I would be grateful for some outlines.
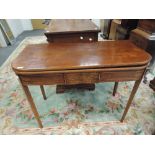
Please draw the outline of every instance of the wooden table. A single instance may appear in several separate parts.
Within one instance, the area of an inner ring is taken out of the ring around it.
[[[131,104],[133,98],[137,90],[142,78],[148,63],[151,59],[151,56],[143,50],[137,47],[129,41],[103,41],[105,42],[85,43],[62,43],[44,44],[28,45],[19,55],[12,63],[12,67],[15,72],[18,76],[31,107],[40,128],[44,127],[43,126],[36,108],[29,90],[28,85],[43,85],[66,84],[64,85],[73,84],[92,83],[107,82],[132,81],[136,81],[133,88],[124,112],[122,117],[120,121],[123,122],[126,115]],[[44,99],[46,99],[45,92],[42,86],[41,89]],[[114,90],[116,93],[116,85]]]
[[[100,30],[91,20],[87,19],[52,19],[49,25],[45,30],[46,30],[45,35],[47,37],[47,41],[50,42],[94,42],[98,41],[98,32],[100,32]]]
[[[87,19],[52,19],[50,23],[46,29],[45,36],[47,37],[47,41],[50,43],[57,42],[57,43],[62,42],[75,43],[79,42],[83,43],[88,42],[90,43],[99,41],[98,40],[98,34],[100,31],[100,30],[91,20]],[[68,85],[57,85],[56,90],[57,93],[63,93],[68,89],[72,89],[74,88],[79,89],[94,90],[95,88],[95,84],[86,84],[82,83],[84,84]]]

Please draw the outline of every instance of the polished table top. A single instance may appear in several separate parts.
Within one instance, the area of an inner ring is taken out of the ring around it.
[[[48,27],[45,30],[47,31],[44,33],[51,33],[53,34],[60,33],[58,34],[63,33],[70,33],[77,32],[75,33],[80,32],[100,32],[100,30],[91,20],[87,19],[52,19]]]
[[[143,50],[137,47],[129,41],[102,41],[104,42],[86,43],[63,43],[41,44],[32,44],[27,46],[12,63],[13,69],[18,72],[43,71],[48,71],[78,69],[85,69],[104,68],[113,67],[111,68],[120,67],[139,66],[147,64],[151,60],[151,56]]]

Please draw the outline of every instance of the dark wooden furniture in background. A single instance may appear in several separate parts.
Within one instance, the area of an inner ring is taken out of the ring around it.
[[[149,66],[149,71],[151,71],[152,72],[155,66],[155,20],[151,19],[141,19],[143,20],[139,20],[138,25],[138,27],[136,29],[132,30],[130,35],[130,39],[134,44],[150,53],[152,57],[152,59]],[[153,81],[151,85],[153,88],[153,84],[155,88],[155,85]],[[145,75],[144,82],[148,81],[147,80],[146,77]]]
[[[66,20],[60,19],[53,19],[45,30],[46,30],[45,35],[47,37],[47,41],[50,42],[94,42],[98,41],[98,34],[100,31],[100,30],[91,20],[87,19],[64,19]]]
[[[138,25],[138,27],[136,29],[132,30],[130,36],[130,40],[136,45],[141,48],[145,50],[149,53],[151,54],[152,58],[150,65],[151,69],[154,65],[155,61],[155,20],[151,20],[147,19],[148,20],[139,20]]]
[[[111,25],[109,37],[108,39],[113,40],[125,40],[129,38],[129,35],[131,31],[132,30],[136,28],[138,23],[138,19],[114,19],[110,25]]]
[[[133,88],[124,112],[120,121],[123,122],[131,104],[133,98],[137,90],[147,66],[151,58],[151,56],[143,50],[137,47],[129,41],[103,41],[105,42],[83,43],[62,43],[44,44],[28,45],[18,56],[12,63],[12,67],[15,72],[18,76],[26,95],[29,102],[32,110],[40,128],[44,127],[43,126],[38,114],[37,109],[33,100],[31,94],[29,90],[28,85],[45,85],[62,84],[66,85],[70,84],[95,83],[103,82],[136,81]]]
[[[136,28],[138,23],[138,19],[121,19],[121,23],[116,29],[116,40],[124,40],[129,39],[129,37],[131,30],[135,29]]]
[[[54,19],[56,20],[52,20],[46,29],[46,30],[45,34],[49,43],[60,42],[66,43],[69,42],[69,43],[80,42],[84,43],[89,42],[89,43],[98,41],[98,34],[100,31],[100,30],[91,20],[87,19]],[[57,93],[63,93],[65,90],[70,89],[76,88],[77,89],[81,89],[94,90],[95,88],[95,84],[80,84],[73,85],[57,85]],[[69,54],[68,56],[70,57]]]
[[[155,77],[152,81],[151,79],[149,86],[155,91]]]

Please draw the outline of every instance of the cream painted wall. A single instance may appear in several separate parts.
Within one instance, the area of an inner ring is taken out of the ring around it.
[[[23,32],[23,27],[21,21],[18,19],[8,19],[6,20],[12,32],[14,37],[16,38],[17,36]]]
[[[100,19],[92,19],[92,20],[100,29]]]
[[[32,30],[33,28],[31,22],[31,20],[29,19],[20,19],[23,27],[23,30]]]
[[[6,19],[7,22],[13,34],[13,35],[15,38],[24,31],[27,30],[32,30],[32,26],[31,21],[30,19]]]

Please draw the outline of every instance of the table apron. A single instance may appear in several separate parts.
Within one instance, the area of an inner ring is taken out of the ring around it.
[[[66,84],[76,84],[91,83],[108,82],[112,82],[131,81],[135,81],[140,79],[143,74],[145,70],[144,67],[143,69],[131,70],[125,70],[107,71],[95,71],[97,70],[90,72],[77,72],[59,73],[51,73],[41,74],[23,75],[19,75],[20,78],[24,86],[25,85],[47,85]]]

